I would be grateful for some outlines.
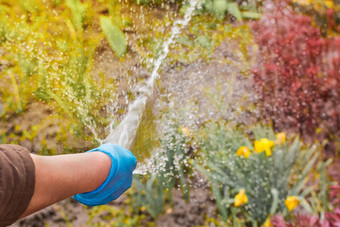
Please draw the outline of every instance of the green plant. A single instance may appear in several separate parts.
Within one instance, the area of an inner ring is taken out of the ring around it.
[[[135,175],[133,181],[137,191],[131,195],[135,212],[137,212],[141,209],[145,209],[154,218],[164,211],[164,208],[167,200],[172,206],[173,202],[172,196],[173,188],[180,187],[186,200],[189,200],[190,186],[190,177],[192,172],[191,157],[188,147],[189,133],[188,129],[182,126],[174,119],[169,119],[166,115],[162,123],[164,126],[162,130],[163,132],[160,137],[161,148],[156,150],[159,152],[150,159],[157,168],[155,172],[149,172],[144,175]]]
[[[248,131],[248,135],[244,134],[241,129],[228,129],[222,121],[217,123],[209,123],[206,127],[200,141],[202,153],[200,164],[197,164],[197,168],[207,177],[211,185],[211,189],[216,201],[219,213],[224,221],[251,223],[255,226],[262,225],[269,216],[281,212],[286,216],[289,212],[285,204],[287,197],[294,196],[304,207],[307,202],[305,198],[313,191],[313,187],[306,187],[306,184],[309,179],[313,166],[318,160],[319,154],[316,145],[307,148],[298,138],[293,138],[286,142],[279,142],[274,145],[276,138],[275,134],[270,127],[255,127]],[[244,155],[240,149],[244,149],[247,146],[248,155]],[[243,200],[238,201],[243,195]],[[251,142],[254,138],[255,143]]]
[[[190,159],[189,150],[187,146],[189,129],[185,128],[179,124],[174,120],[170,119],[170,120],[164,122],[165,126],[163,130],[164,132],[161,137],[161,149],[158,157],[154,164],[158,167],[158,178],[161,184],[167,191],[171,203],[172,201],[172,191],[175,186],[178,185],[181,187],[184,197],[187,201],[189,198],[190,184],[189,179],[192,169],[190,163]]]
[[[132,206],[134,209],[134,213],[138,213],[145,210],[154,218],[155,218],[164,211],[165,201],[165,197],[164,188],[160,184],[157,179],[157,175],[143,175],[145,176],[134,175],[133,182],[136,188],[136,193],[131,194]]]
[[[103,205],[101,206],[97,206],[92,208],[87,211],[88,218],[87,225],[90,226],[114,226],[131,227],[140,226],[140,221],[146,218],[142,215],[136,215],[132,217],[131,216],[130,212],[128,212],[122,207],[123,208],[118,208],[107,205]]]
[[[155,4],[159,4],[165,1],[163,0],[135,0],[133,1],[140,5],[146,5]]]
[[[115,97],[115,85],[112,78],[107,78],[101,72],[95,79],[92,75],[95,51],[99,43],[105,35],[110,35],[110,30],[104,34],[98,32],[96,19],[100,18],[94,13],[98,10],[92,7],[94,3],[89,1],[70,0],[45,4],[38,0],[16,2],[2,1],[0,5],[0,31],[3,35],[0,41],[0,48],[3,54],[2,58],[6,64],[0,72],[0,92],[3,105],[0,113],[2,120],[6,121],[14,115],[24,114],[32,103],[41,102],[46,103],[53,108],[53,112],[59,114],[59,120],[63,119],[63,125],[67,125],[67,131],[61,129],[57,135],[67,140],[67,136],[61,133],[70,134],[88,140],[93,140],[94,135],[89,136],[83,133],[86,125],[94,133],[96,128],[103,128],[113,120],[114,116],[104,116],[102,109]],[[120,9],[114,7],[107,1],[103,1],[102,6],[108,5],[110,16],[117,20],[115,11]],[[8,142],[20,142],[28,136],[21,137],[19,130],[16,137],[9,138]],[[120,38],[124,37],[120,29],[115,27],[115,33],[120,32]],[[127,48],[123,44],[119,54]],[[115,39],[109,42],[115,44]],[[121,39],[120,42],[126,41]]]
[[[125,37],[123,32],[116,25],[111,22],[110,18],[102,16],[100,18],[100,24],[103,31],[108,40],[110,45],[115,52],[118,57],[122,57],[126,52],[127,45]]]
[[[258,13],[256,9],[257,9],[257,4],[259,3],[253,3],[253,1],[242,1],[241,5],[237,1],[231,0],[204,0],[203,3],[203,10],[204,10],[214,15],[216,18],[221,20],[225,18],[226,14],[227,13],[231,15],[236,19],[238,20],[242,20],[243,18],[247,19],[256,19],[260,18],[261,14]]]

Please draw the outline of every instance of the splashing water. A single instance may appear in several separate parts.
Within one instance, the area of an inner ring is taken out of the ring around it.
[[[160,55],[155,61],[153,70],[149,79],[144,87],[140,89],[141,95],[129,106],[128,113],[118,126],[114,129],[112,129],[107,137],[103,142],[109,142],[114,144],[118,144],[126,148],[130,148],[133,142],[147,104],[148,102],[152,100],[154,91],[155,83],[156,80],[159,76],[158,71],[163,62],[169,53],[169,49],[170,45],[174,43],[176,38],[180,32],[182,28],[188,24],[191,19],[193,12],[198,5],[199,0],[190,0],[189,5],[183,19],[176,20],[171,30],[171,35],[168,40],[164,43],[162,47],[162,51]],[[141,172],[136,170],[135,172]]]

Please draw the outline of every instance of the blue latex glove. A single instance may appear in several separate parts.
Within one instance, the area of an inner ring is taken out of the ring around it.
[[[98,188],[93,191],[74,195],[74,198],[78,201],[88,206],[104,205],[116,199],[128,189],[131,187],[132,181],[132,172],[136,167],[137,161],[134,155],[129,151],[121,146],[108,143],[106,143],[95,149],[86,152],[91,152],[100,151],[110,156],[112,160],[110,172],[106,180]]]

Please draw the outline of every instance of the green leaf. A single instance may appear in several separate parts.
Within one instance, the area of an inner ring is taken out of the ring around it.
[[[261,14],[256,12],[246,11],[241,13],[243,18],[254,19],[259,19],[261,16]]]
[[[197,39],[198,44],[203,48],[208,49],[209,49],[213,46],[212,45],[210,38],[207,36],[199,36]]]
[[[277,209],[279,202],[279,193],[277,189],[276,188],[272,188],[271,191],[272,197],[273,195],[273,200],[272,205],[270,210],[270,214],[273,215],[274,215]]]
[[[193,47],[194,46],[194,42],[191,40],[186,36],[181,36],[176,39],[178,43],[185,45],[189,47]]]
[[[37,8],[37,3],[33,0],[20,0],[19,2],[21,7],[25,12],[29,12],[31,13],[37,11],[38,7]]]
[[[76,28],[80,31],[82,31],[83,27],[83,22],[85,18],[86,11],[88,6],[85,4],[80,2],[80,0],[66,0],[66,2],[67,6],[71,9],[73,18],[73,23]]]
[[[233,2],[234,3],[229,3],[227,9],[228,13],[229,13],[234,16],[237,20],[242,20],[242,14],[239,8],[237,3]]]
[[[114,51],[117,56],[121,57],[126,53],[127,45],[126,39],[124,33],[115,25],[111,22],[110,18],[101,15],[100,20],[100,24],[101,28],[109,43],[111,47]]]
[[[226,11],[228,7],[228,4],[226,0],[214,0],[213,5],[213,10],[215,14],[215,16],[219,19],[223,19]]]

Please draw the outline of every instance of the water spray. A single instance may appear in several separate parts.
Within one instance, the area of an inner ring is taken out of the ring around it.
[[[183,27],[186,27],[190,21],[193,13],[198,4],[199,0],[191,0],[187,2],[189,5],[186,11],[183,19],[179,19],[175,21],[170,33],[171,34],[167,41],[163,43],[162,47],[162,51],[158,58],[154,60],[154,67],[150,77],[147,81],[146,85],[140,89],[141,95],[129,106],[127,114],[118,126],[112,130],[110,132],[106,139],[102,142],[108,142],[120,145],[128,149],[131,147],[135,137],[144,112],[148,102],[153,98],[156,81],[159,76],[158,72],[160,67],[167,56],[169,52],[169,46],[175,43],[175,39],[178,35]],[[137,170],[134,172],[139,172],[137,167]]]

